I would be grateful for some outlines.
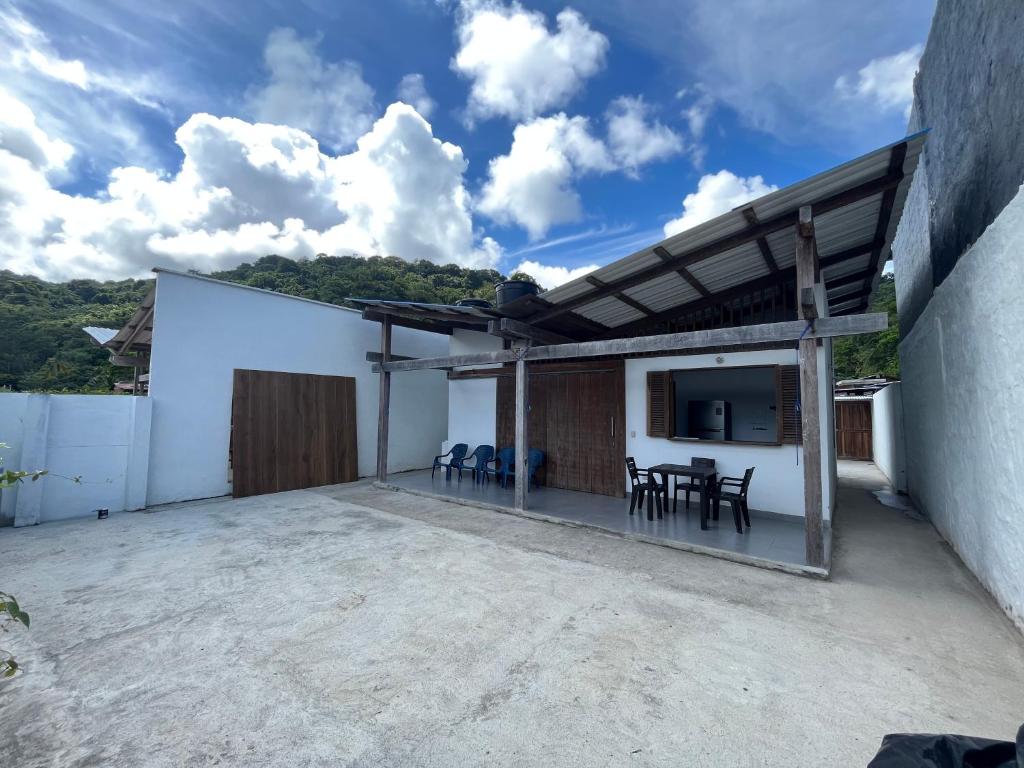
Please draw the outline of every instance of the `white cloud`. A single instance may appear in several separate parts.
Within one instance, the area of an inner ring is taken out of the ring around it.
[[[900,110],[908,119],[911,110],[913,99],[913,82],[924,46],[916,45],[908,49],[890,56],[873,59],[858,71],[855,82],[849,75],[842,75],[835,81],[835,90],[845,99],[858,99],[870,102],[886,110]]]
[[[683,151],[684,144],[680,136],[659,122],[649,120],[649,109],[640,97],[625,96],[615,99],[606,114],[608,134],[606,139],[593,135],[588,118],[580,116],[569,117],[563,112],[516,125],[510,152],[490,160],[488,175],[477,206],[480,211],[501,224],[516,224],[525,228],[532,241],[543,237],[552,226],[577,221],[583,217],[582,205],[574,184],[578,179],[589,174],[621,171],[635,178],[641,165],[666,158]]]
[[[248,103],[257,120],[299,128],[338,148],[346,148],[370,128],[376,110],[373,89],[363,80],[360,66],[350,61],[324,63],[316,52],[317,40],[300,38],[294,29],[281,28],[270,32],[264,50],[264,60],[268,75],[267,83],[249,90]]]
[[[716,173],[704,175],[699,181],[697,191],[689,194],[683,199],[683,212],[681,216],[664,224],[664,233],[666,237],[678,234],[748,202],[778,189],[775,185],[766,184],[761,176],[740,177],[727,170],[722,170]]]
[[[27,106],[0,88],[0,149],[5,150],[15,156],[25,159],[34,167],[44,172],[63,171],[74,152],[73,146],[59,139],[51,139],[36,123],[35,116]]]
[[[615,165],[604,143],[590,134],[588,119],[581,117],[567,117],[563,112],[551,117],[539,118],[515,128],[509,154],[491,159],[489,167],[489,178],[484,187],[478,205],[479,210],[500,223],[516,223],[525,228],[532,239],[541,238],[552,225],[578,220],[583,215],[580,200],[572,181],[580,174],[613,170]]]
[[[436,107],[436,103],[429,95],[426,89],[424,77],[421,73],[411,73],[403,76],[398,86],[397,93],[399,100],[414,107],[419,114],[428,119]]]
[[[550,109],[563,106],[582,88],[584,81],[602,68],[609,45],[607,37],[591,28],[578,12],[567,8],[556,15],[557,32],[550,32],[543,13],[526,10],[517,3],[507,6],[492,2],[463,3],[458,28],[459,49],[451,63],[452,70],[472,81],[468,107],[468,118],[504,116],[516,119],[530,119]]]
[[[683,140],[676,132],[657,121],[649,121],[650,107],[639,97],[622,96],[613,101],[607,112],[609,147],[618,164],[628,172],[635,175],[639,166],[657,160],[662,160],[682,152],[684,147]]]
[[[66,154],[66,148],[25,119],[26,106],[19,102],[0,115],[0,262],[12,270],[54,279],[142,275],[155,264],[212,270],[272,253],[305,258],[318,254],[384,254],[477,266],[494,266],[501,252],[496,242],[475,232],[463,179],[466,163],[460,148],[434,138],[427,122],[408,105],[394,103],[348,155],[326,155],[311,136],[294,128],[195,114],[175,132],[184,157],[179,172],[171,175],[131,166],[113,170],[106,189],[95,197],[67,195],[53,188],[46,176]]]
[[[545,265],[531,260],[523,260],[511,272],[525,272],[535,279],[542,288],[548,290],[592,272],[598,268],[597,263],[569,269],[565,267]]]

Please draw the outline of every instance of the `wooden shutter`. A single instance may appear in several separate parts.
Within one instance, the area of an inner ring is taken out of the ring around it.
[[[780,411],[779,415],[781,442],[785,444],[802,444],[802,434],[801,415],[798,409],[798,404],[800,397],[800,385],[799,366],[778,366],[779,376],[779,403]]]
[[[647,436],[667,438],[672,436],[673,424],[673,394],[672,377],[670,371],[648,371],[647,376]]]

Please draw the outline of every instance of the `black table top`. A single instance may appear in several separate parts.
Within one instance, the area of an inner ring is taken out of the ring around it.
[[[693,477],[701,476],[708,477],[717,474],[717,470],[713,467],[694,466],[677,464],[670,464],[666,463],[656,465],[648,468],[649,472],[662,474],[681,475]]]

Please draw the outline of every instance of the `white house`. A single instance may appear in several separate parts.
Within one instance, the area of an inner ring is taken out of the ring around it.
[[[379,384],[367,361],[367,353],[379,347],[379,327],[352,309],[169,270],[157,269],[154,289],[122,330],[101,337],[119,363],[150,369],[149,397],[0,394],[0,421],[6,466],[49,468],[52,476],[2,492],[0,515],[18,525],[93,514],[98,507],[115,511],[232,494],[235,468],[231,466],[232,414],[236,370],[347,377],[354,392],[354,408],[344,414],[343,431],[355,439],[354,471],[359,477],[375,473]],[[394,471],[428,466],[446,432],[448,397],[443,374],[427,371],[396,383],[397,404],[389,466]],[[418,356],[442,355],[448,349],[444,337],[404,327],[395,336],[395,353]],[[301,413],[304,404],[296,402],[289,411]]]

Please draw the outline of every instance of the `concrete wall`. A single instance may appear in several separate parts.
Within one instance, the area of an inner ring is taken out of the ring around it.
[[[147,398],[110,395],[60,395],[1,393],[0,398],[0,438],[10,446],[3,450],[4,466],[11,469],[47,469],[50,474],[34,482],[25,482],[0,493],[0,521],[20,526],[74,517],[91,516],[98,507],[116,511],[140,509],[145,506],[150,429],[151,404]]]
[[[694,368],[726,368],[735,366],[792,365],[798,363],[796,350],[761,351],[630,359],[626,361],[626,455],[635,457],[639,466],[648,466],[659,463],[687,463],[692,456],[714,457],[719,473],[731,476],[741,476],[747,467],[757,467],[749,492],[750,507],[760,510],[803,517],[804,513],[803,453],[801,446],[781,445],[706,444],[701,442],[648,437],[646,433],[647,414],[646,377],[648,371]],[[831,398],[823,380],[819,404],[822,409],[822,443],[823,515],[829,521],[834,506],[833,463],[833,442],[828,432]],[[824,360],[819,360],[819,369],[823,370]],[[820,356],[826,354],[822,346]]]
[[[463,442],[468,444],[471,452],[479,444],[493,445],[497,449],[501,447],[496,445],[496,395],[497,379],[492,378],[475,380],[454,380],[449,382],[449,388],[447,440],[444,445],[445,452],[454,443]],[[449,353],[453,355],[502,350],[502,340],[488,334],[471,331],[456,330],[450,339]]]
[[[1024,471],[1024,432],[1018,423],[1024,411],[1024,357],[1019,350],[1024,321],[1024,306],[1020,302],[1024,271],[1024,187],[959,261],[947,281],[940,285],[908,336],[900,344],[907,465],[907,484],[910,495],[1010,615],[1024,629],[1024,499],[1021,494],[1021,478]]]
[[[326,304],[160,270],[158,274],[150,390],[153,412],[148,501],[149,505],[230,494],[228,466],[233,369],[240,368],[356,377],[358,466],[361,477],[375,473],[379,382],[365,359],[366,352],[380,350],[380,324],[363,320],[358,312]],[[446,433],[448,400],[446,380],[442,372],[426,371],[392,375],[389,453],[389,470],[397,471],[428,466]],[[396,327],[393,334],[393,353],[414,356],[442,356],[448,351],[446,336]]]
[[[1013,197],[1024,180],[1024,45],[1020,45],[1024,23],[1024,3],[1004,0],[939,0],[915,84],[915,102],[910,129],[930,128],[924,154],[922,183],[907,205],[922,247],[915,253],[902,252],[896,262],[896,280],[899,293],[901,326],[905,336],[923,311],[934,288],[945,281],[970,244],[974,243]]]
[[[907,490],[905,462],[905,442],[903,424],[902,391],[900,382],[895,382],[874,393],[872,397],[872,453],[874,463],[886,476],[895,490],[903,492]]]

